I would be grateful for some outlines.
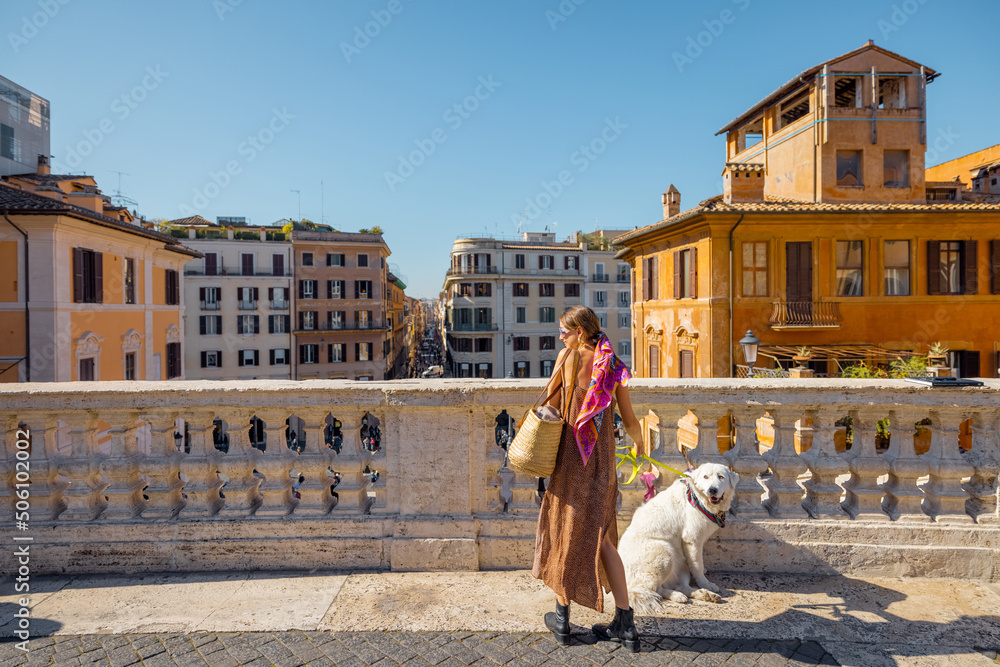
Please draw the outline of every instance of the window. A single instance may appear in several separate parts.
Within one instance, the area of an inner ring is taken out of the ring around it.
[[[990,262],[991,284],[991,293],[996,294],[1000,294],[1000,240],[991,240],[990,245]]]
[[[630,356],[630,341],[624,340],[619,341],[618,350],[618,356]]]
[[[526,268],[525,255],[523,254],[515,254],[515,269],[522,269]]]
[[[630,268],[629,264],[625,263],[619,263],[617,266],[617,278],[618,282],[622,283],[629,282],[630,278]]]
[[[362,329],[369,328],[372,322],[371,315],[372,311],[366,311],[356,311],[355,314],[357,328]]]
[[[597,314],[601,330],[607,329],[607,312],[601,312]]]
[[[541,255],[538,257],[539,263],[539,269],[550,270],[554,269],[554,256],[550,255]]]
[[[254,287],[241,287],[237,288],[238,306],[240,310],[254,310],[257,308],[258,294],[258,288]]]
[[[554,287],[554,283],[539,283],[539,297],[554,297],[555,290]]]
[[[338,253],[326,253],[327,261],[326,259],[327,266],[334,267],[341,267],[345,266],[345,255]]]
[[[656,256],[643,259],[642,267],[643,273],[643,296],[644,300],[654,300],[658,299],[658,264]]]
[[[878,79],[879,99],[878,108],[883,109],[902,109],[907,108],[906,93],[906,82],[905,77],[895,76],[897,77],[880,75]]]
[[[580,288],[579,284],[575,283],[565,283],[564,286],[564,297],[573,298],[579,298],[580,292]]]
[[[595,264],[595,274],[594,279],[599,282],[603,282],[607,280],[607,277],[605,273],[605,267],[604,263],[599,262]]]
[[[300,354],[300,364],[313,364],[318,363],[318,344],[304,344],[299,346]]]
[[[471,353],[473,348],[473,342],[471,338],[457,338],[453,340],[453,345],[457,352],[464,352]]]
[[[103,303],[103,257],[102,253],[81,248],[73,248],[74,291],[74,302],[81,303]]]
[[[14,128],[5,124],[0,124],[0,157],[2,157],[17,161],[21,160],[20,140],[15,138]],[[13,107],[11,113],[15,112]]]
[[[471,297],[473,293],[473,283],[460,283],[457,287],[458,292],[458,296],[463,297]]]
[[[357,260],[357,267],[368,267],[368,254],[359,254]]]
[[[630,293],[626,291],[618,291],[618,307],[622,307],[626,308],[631,305]]]
[[[673,252],[674,266],[674,299],[691,298],[697,298],[697,251],[694,247],[684,250]]]
[[[747,297],[754,296],[768,296],[767,279],[767,242],[743,242],[742,247],[742,281],[742,295]]]
[[[288,309],[289,292],[289,288],[278,287],[278,288],[270,287],[272,288],[268,288],[268,292],[270,303],[270,307],[273,309]]]
[[[346,344],[342,343],[328,344],[328,363],[342,363],[347,361],[346,352]]]
[[[493,342],[491,337],[481,337],[475,339],[475,348],[476,352],[492,352],[492,342]]]
[[[317,298],[317,280],[299,280],[299,299],[313,299]]]
[[[289,362],[289,356],[290,349],[285,348],[270,349],[270,365],[275,366],[287,365]]]
[[[579,258],[576,256],[564,256],[564,270],[578,270],[578,264]]]
[[[200,335],[217,335],[221,334],[221,328],[222,316],[210,315],[208,316],[200,316],[199,321]]]
[[[543,377],[550,377],[554,369],[554,360],[541,360],[541,373]]]
[[[136,353],[130,352],[125,354],[124,380],[136,380]]]
[[[166,344],[167,364],[167,378],[170,379],[175,377],[179,377],[182,373],[181,356],[181,344],[177,342]]]
[[[94,376],[95,364],[93,358],[80,359],[79,370],[79,381],[94,381]]]
[[[523,337],[514,337],[513,342],[513,347],[514,351],[530,351],[530,337],[525,336]]]
[[[360,362],[373,360],[373,343],[369,342],[359,342],[355,344],[355,360]]]
[[[482,379],[487,379],[492,378],[492,363],[480,363],[476,364],[477,374],[476,376]]]
[[[606,291],[601,290],[593,292],[594,302],[594,308],[603,308],[607,306],[607,295]]]
[[[366,281],[355,281],[355,299],[368,299],[373,298],[372,285],[372,281],[368,280]]]
[[[285,258],[284,254],[274,253],[272,256],[272,276],[284,276],[285,274],[284,262]]]
[[[681,350],[679,354],[680,378],[695,378],[694,361],[694,352],[691,350]]]
[[[199,290],[199,298],[202,310],[218,310],[220,306],[219,302],[220,292],[220,288],[216,287],[201,287]]]
[[[313,253],[302,253],[302,266],[313,266]]]
[[[491,296],[491,289],[492,285],[489,283],[475,283],[475,295],[478,297],[487,297]]]
[[[838,296],[863,296],[863,241],[837,241],[836,251],[837,289]]]
[[[978,242],[974,241],[928,241],[928,294],[978,294],[977,257]]]
[[[834,106],[839,107],[851,107],[860,108],[862,105],[862,77],[854,76],[836,76],[834,87]]]
[[[253,276],[255,273],[255,266],[254,255],[251,253],[240,253],[241,265],[241,275],[246,276]]]
[[[910,283],[910,242],[906,240],[884,241],[884,267],[885,295],[890,296],[905,296],[911,294]]]
[[[180,301],[179,282],[179,275],[177,271],[169,269],[165,271],[165,301],[166,305],[179,305]]]
[[[858,150],[837,150],[836,155],[837,179],[836,184],[839,186],[846,186],[850,187],[863,186],[862,169],[862,151]]]
[[[136,304],[135,289],[135,260],[132,258],[125,258],[124,263],[124,302],[127,304]]]
[[[526,307],[515,307],[515,323],[522,324],[526,323]]]
[[[274,334],[283,334],[288,333],[288,315],[269,315],[269,333]]]
[[[660,377],[659,366],[659,345],[650,345],[648,348],[648,356],[647,356],[649,372],[648,377],[653,378]]]
[[[301,311],[299,314],[299,328],[302,330],[315,330],[317,319],[317,311]]]
[[[620,312],[618,315],[618,328],[623,329],[629,328],[629,313],[625,312]]]
[[[791,97],[780,105],[780,110],[779,115],[780,121],[780,125],[778,129],[785,127],[800,118],[807,115],[810,111],[810,106],[809,89],[805,88],[799,93]]]
[[[328,328],[335,330],[344,328],[346,320],[346,311],[328,311]]]
[[[539,341],[541,351],[542,350],[551,350],[555,349],[555,336],[540,336]]]
[[[201,368],[221,368],[222,366],[221,351],[215,350],[207,350],[201,352]]]
[[[476,308],[476,325],[482,327],[487,327],[492,324],[492,308]]]
[[[472,326],[472,308],[459,308],[454,311],[456,319],[456,325],[465,326]]]
[[[540,307],[540,323],[555,323],[555,307]]]
[[[218,262],[218,254],[214,252],[206,252],[203,260],[204,264],[204,275],[209,276],[213,276],[218,275],[219,271]]]
[[[259,315],[247,315],[241,315],[237,317],[238,329],[238,334],[243,335],[251,335],[259,333]]]
[[[529,297],[529,288],[528,283],[513,283],[513,296],[518,297]]]
[[[908,159],[909,151],[905,150],[886,150],[883,154],[883,165],[884,187],[909,187],[908,164]]]
[[[238,363],[240,367],[254,367],[259,365],[259,351],[255,349],[241,349],[239,352],[239,359]]]
[[[530,377],[530,362],[526,361],[517,361],[514,365],[514,374],[516,378],[526,378]]]

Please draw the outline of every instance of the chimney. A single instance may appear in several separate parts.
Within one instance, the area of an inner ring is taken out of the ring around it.
[[[764,202],[764,165],[756,163],[739,163],[731,162],[726,164],[723,173],[723,199],[726,204],[731,204],[735,202]]]
[[[662,196],[663,210],[664,219],[670,218],[676,215],[680,212],[680,193],[672,183]]]
[[[51,172],[49,161],[49,156],[42,154],[38,154],[37,159],[37,164],[36,175],[49,175]]]

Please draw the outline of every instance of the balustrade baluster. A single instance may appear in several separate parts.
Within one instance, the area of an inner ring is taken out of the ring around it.
[[[284,433],[285,421],[291,414],[286,410],[257,410],[256,417],[264,422],[264,427],[266,444],[265,449],[256,459],[256,469],[264,478],[259,487],[261,498],[260,508],[254,513],[256,517],[284,516],[292,512],[299,501],[294,496],[293,486],[296,480],[291,477],[290,472],[296,461],[296,454],[287,445]],[[318,445],[324,447],[321,431]],[[315,433],[307,442],[316,443]],[[307,444],[307,448],[315,445]]]
[[[108,503],[103,494],[111,482],[100,473],[100,463],[103,458],[97,449],[98,417],[94,412],[73,412],[64,416],[64,421],[70,426],[71,450],[69,456],[60,456],[57,465],[59,474],[69,479],[70,485],[64,493],[67,505],[65,512],[59,517],[64,520],[94,520],[106,509]]]
[[[139,460],[140,473],[149,479],[148,485],[143,491],[148,503],[141,511],[141,517],[148,519],[170,518],[177,515],[186,504],[182,492],[183,482],[180,476],[180,461],[184,455],[178,451],[174,436],[177,412],[140,414],[141,419],[150,425],[151,433],[151,453]]]
[[[971,522],[972,518],[966,513],[966,503],[969,499],[969,494],[961,487],[961,482],[964,477],[971,477],[974,472],[974,467],[964,460],[959,443],[960,425],[967,415],[960,410],[939,409],[931,411],[931,443],[929,451],[925,455],[929,469],[929,480],[920,487],[925,496],[922,506],[925,512],[937,522]]]
[[[794,418],[787,410],[770,407],[769,411],[773,419],[774,443],[770,449],[762,454],[762,458],[769,464],[771,475],[763,481],[767,492],[763,505],[772,517],[791,518],[806,517],[806,512],[803,503],[804,491],[797,482],[797,477],[807,470],[806,462],[798,456],[794,447]]]
[[[217,416],[225,422],[227,427],[226,434],[229,439],[229,449],[218,458],[219,471],[228,478],[221,490],[224,502],[218,513],[218,517],[237,518],[251,515],[260,507],[261,499],[259,488],[263,478],[253,473],[260,455],[259,450],[250,446],[249,433],[251,412],[244,409],[236,410],[228,409]]]
[[[300,498],[295,508],[296,515],[307,514],[327,514],[335,507],[341,507],[338,498],[332,495],[331,490],[334,481],[328,472],[329,467],[337,468],[335,461],[339,461],[349,450],[353,443],[349,443],[346,430],[347,422],[342,420],[341,431],[344,437],[344,443],[340,456],[324,442],[325,419],[328,412],[326,408],[307,408],[304,413],[298,415],[303,421],[306,432],[307,442],[305,449],[292,460],[292,468],[305,478],[297,487]],[[342,491],[342,484],[336,489],[339,495]]]
[[[687,414],[687,408],[679,405],[660,405],[654,407],[644,406],[637,416],[645,415],[650,409],[655,414],[659,423],[659,447],[654,449],[650,453],[651,458],[679,471],[686,471],[688,464],[679,448],[678,432],[679,430],[678,421]],[[665,490],[678,478],[677,474],[665,468],[661,468],[657,486],[661,490]]]
[[[804,482],[806,497],[803,504],[806,510],[812,518],[845,518],[845,513],[841,504],[842,488],[835,479],[846,472],[848,468],[847,462],[836,450],[834,435],[836,428],[834,424],[838,417],[832,409],[814,409],[807,412],[813,422],[813,434],[811,447],[800,455],[805,462],[812,476]]]
[[[691,410],[697,420],[697,442],[696,447],[688,452],[688,456],[692,463],[697,466],[707,463],[716,463],[723,464],[727,463],[718,446],[719,420],[729,413],[729,407],[710,407],[706,406]]]
[[[65,511],[68,505],[65,496],[65,491],[69,486],[69,481],[58,474],[58,459],[60,455],[58,450],[59,418],[54,413],[40,414],[27,414],[25,421],[31,433],[31,490],[32,506],[39,517],[55,520]]]
[[[186,516],[195,517],[207,517],[216,515],[225,503],[219,492],[224,482],[218,475],[223,454],[215,447],[213,435],[214,427],[214,413],[199,411],[186,415],[191,442],[190,453],[183,457],[179,464],[179,470],[187,480],[182,493],[187,496],[187,504],[184,510]]]
[[[732,409],[735,436],[732,449],[725,453],[724,457],[730,468],[740,476],[735,496],[729,512],[749,518],[760,518],[768,515],[762,504],[763,489],[758,480],[758,475],[767,471],[768,465],[759,452],[759,445],[756,432],[757,428],[756,421],[761,411],[760,407],[748,406],[739,406]]]
[[[885,455],[890,461],[888,481],[880,486],[885,492],[884,510],[895,520],[914,521],[927,521],[928,517],[921,507],[925,494],[918,488],[917,480],[929,474],[929,467],[926,459],[917,455],[915,449],[915,424],[927,415],[911,409],[896,409],[889,412],[890,445]]]
[[[131,411],[102,411],[101,418],[110,424],[111,450],[110,455],[101,462],[100,471],[111,482],[104,492],[109,505],[102,515],[102,519],[131,519],[141,514],[147,504],[142,494],[143,482],[139,474],[139,465],[144,456],[138,449],[136,439],[138,428],[138,412]]]
[[[975,468],[970,481],[963,487],[972,496],[966,504],[968,513],[975,518],[977,523],[995,525],[1000,522],[997,499],[998,472],[1000,472],[1000,420],[994,411],[989,413],[978,412],[973,415],[972,434],[972,446],[965,459]]]
[[[877,421],[886,415],[866,409],[851,411],[853,436],[851,451],[857,453],[849,459],[850,478],[843,485],[847,492],[843,507],[854,519],[877,520],[889,520],[889,516],[882,510],[882,497],[884,493],[877,479],[889,471],[889,462],[877,453],[876,447]]]

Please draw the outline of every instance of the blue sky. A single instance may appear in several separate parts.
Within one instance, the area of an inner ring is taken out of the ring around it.
[[[380,225],[411,296],[435,297],[441,288],[453,239],[470,234],[516,235],[517,231],[555,230],[560,239],[575,230],[629,229],[661,219],[660,193],[672,182],[682,192],[682,209],[720,192],[725,140],[713,134],[727,122],[807,67],[862,46],[868,39],[943,73],[928,89],[929,137],[949,137],[935,164],[999,142],[995,113],[1000,95],[989,74],[1000,3],[972,1],[957,9],[939,0],[808,2],[721,0],[685,3],[644,0],[363,0],[268,2],[261,0],[178,0],[168,3],[103,0],[5,0],[0,73],[51,101],[53,163],[94,175],[105,193],[117,191],[120,170],[123,190],[149,218],[245,216],[257,225],[288,217],[302,216],[348,231]]]

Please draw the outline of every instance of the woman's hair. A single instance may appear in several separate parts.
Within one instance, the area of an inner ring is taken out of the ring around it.
[[[567,328],[583,328],[585,341],[589,343],[596,343],[601,332],[599,319],[595,312],[588,307],[582,305],[578,305],[570,308],[564,312],[560,319],[560,323]]]

